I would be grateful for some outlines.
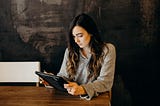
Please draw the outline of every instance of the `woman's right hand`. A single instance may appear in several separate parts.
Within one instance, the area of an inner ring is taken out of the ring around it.
[[[50,84],[46,81],[41,78],[40,79],[40,84],[42,84],[47,88],[52,88],[54,87],[50,86]]]
[[[48,85],[50,84],[41,78],[40,79],[40,84]]]
[[[51,86],[50,85],[47,81],[43,80],[45,79],[40,78],[40,84],[42,84],[47,88],[54,88]],[[51,74],[53,73],[49,73],[45,72],[43,73]]]

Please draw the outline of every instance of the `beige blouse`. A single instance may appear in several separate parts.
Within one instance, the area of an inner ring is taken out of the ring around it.
[[[88,75],[90,74],[90,71],[88,67],[88,64],[91,57],[91,53],[89,57],[90,58],[84,58],[86,57],[81,54],[83,53],[80,53],[79,67],[78,68],[76,71],[76,75],[74,79],[74,81],[78,83],[78,84],[83,86],[87,93],[87,96],[86,94],[85,99],[90,100],[95,96],[98,96],[99,94],[100,93],[108,91],[112,91],[111,90],[113,84],[115,68],[116,55],[116,51],[114,45],[109,43],[106,43],[106,48],[105,46],[104,51],[105,55],[103,56],[104,62],[100,64],[102,64],[102,65],[99,76],[98,77],[94,76],[88,79]],[[66,64],[68,60],[68,53],[69,55],[68,47],[65,52],[64,57],[61,68],[58,74],[56,75],[63,77],[68,78],[68,74],[66,70]],[[108,45],[108,49],[107,47]]]

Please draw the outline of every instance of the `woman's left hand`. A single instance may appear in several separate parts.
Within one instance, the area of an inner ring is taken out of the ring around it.
[[[85,89],[81,86],[74,82],[67,82],[70,84],[64,84],[64,88],[66,88],[69,94],[74,95],[82,95],[86,94]]]

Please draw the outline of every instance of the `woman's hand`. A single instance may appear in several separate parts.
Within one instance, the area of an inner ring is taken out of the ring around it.
[[[46,81],[41,78],[40,79],[40,84],[42,84],[47,88],[52,88],[54,87],[50,86],[50,84]],[[52,74],[54,73],[49,73],[45,71],[44,72],[44,73],[49,74],[53,75]]]
[[[64,84],[64,88],[66,88],[69,94],[74,95],[82,95],[86,94],[86,93],[85,89],[81,86],[74,82],[67,82],[70,84]]]
[[[41,78],[40,79],[40,84],[43,84],[48,86],[50,84]]]
[[[40,84],[42,84],[47,88],[52,88],[54,87],[50,86],[50,84],[41,78],[40,79]]]

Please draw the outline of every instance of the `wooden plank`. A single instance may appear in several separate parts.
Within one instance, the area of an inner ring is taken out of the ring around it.
[[[67,93],[61,92],[54,89],[50,89],[43,87],[24,86],[23,86],[1,86],[0,89],[0,106],[108,106],[109,102],[109,98],[108,94],[102,94],[99,96],[89,101],[80,99],[80,97],[78,96],[74,96],[70,95]]]

